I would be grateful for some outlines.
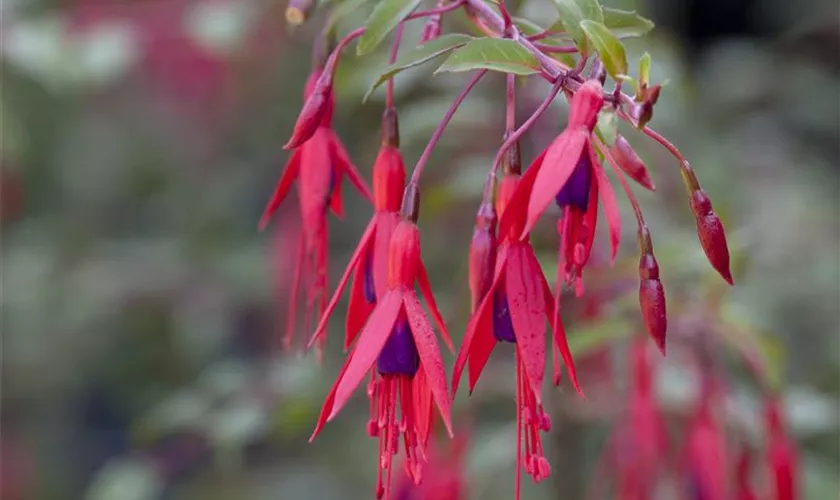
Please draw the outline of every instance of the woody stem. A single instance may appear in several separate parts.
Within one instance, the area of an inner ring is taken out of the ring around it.
[[[459,93],[435,130],[426,147],[414,168],[409,184],[417,184],[424,168],[432,152],[455,113],[466,97],[479,81],[487,72],[487,70],[480,70],[470,79],[464,89]]]

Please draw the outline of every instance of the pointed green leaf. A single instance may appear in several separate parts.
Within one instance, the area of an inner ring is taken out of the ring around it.
[[[379,45],[384,38],[420,4],[422,0],[381,0],[365,23],[366,30],[359,41],[357,48],[357,55],[363,55],[369,53]]]
[[[574,0],[583,15],[584,19],[591,20],[603,23],[604,19],[604,13],[601,6],[597,0]]]
[[[573,39],[582,54],[587,55],[589,51],[588,46],[588,40],[586,34],[579,24],[586,19],[575,0],[554,0],[558,10],[562,27]]]
[[[615,110],[605,108],[599,113],[597,121],[597,129],[601,138],[606,144],[607,146],[611,147],[615,144],[617,133],[618,123]]]
[[[604,20],[604,24],[619,38],[639,37],[645,35],[655,27],[653,22],[639,15],[634,11],[627,11],[609,8],[603,8]]]
[[[322,29],[322,33],[328,33],[335,29],[335,26],[346,17],[350,14],[353,13],[371,0],[340,0],[342,1],[330,2],[336,4],[330,11],[325,27]]]
[[[439,37],[402,54],[394,64],[388,66],[379,76],[377,80],[370,88],[364,97],[365,102],[376,88],[403,70],[420,65],[464,45],[474,38],[461,34],[447,34]]]
[[[437,69],[435,73],[448,71],[452,72],[467,71],[479,69],[485,69],[521,75],[528,75],[538,73],[540,69],[539,62],[530,52],[515,41],[507,39],[485,38],[478,38],[471,41],[451,54],[443,64]]]
[[[605,25],[593,21],[585,20],[579,24],[588,37],[601,59],[608,73],[614,78],[627,73],[627,62],[625,50],[623,46],[617,37],[611,33]]]

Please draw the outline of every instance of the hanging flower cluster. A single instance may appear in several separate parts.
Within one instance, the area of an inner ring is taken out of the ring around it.
[[[377,498],[389,497],[394,455],[403,449],[406,475],[420,485],[436,413],[452,436],[450,406],[465,367],[471,393],[495,347],[502,342],[515,348],[517,499],[522,468],[537,482],[551,475],[540,435],[552,427],[542,396],[547,351],[552,351],[554,385],[561,383],[561,359],[573,387],[583,394],[562,321],[560,298],[565,285],[582,297],[587,267],[596,239],[599,205],[603,207],[613,260],[619,251],[622,217],[607,169],[612,170],[633,208],[639,239],[639,300],[642,322],[663,355],[666,347],[666,303],[651,234],[626,177],[649,190],[655,189],[644,163],[615,127],[618,120],[626,122],[669,150],[679,162],[702,247],[714,268],[732,284],[724,229],[688,162],[672,144],[647,126],[662,87],[648,83],[649,58],[641,63],[637,81],[629,77],[622,45],[597,1],[563,2],[560,24],[539,32],[529,32],[511,16],[503,2],[494,7],[482,0],[441,0],[430,10],[417,10],[420,1],[380,0],[365,26],[351,31],[326,52],[342,13],[340,6],[331,11],[315,50],[315,63],[304,92],[305,101],[286,147],[292,154],[259,224],[264,228],[296,182],[301,221],[293,275],[285,343],[290,345],[298,328],[295,314],[305,301],[304,331],[313,331],[309,344],[321,350],[327,338],[328,322],[349,284],[349,303],[345,316],[344,348],[350,351],[318,419],[313,438],[337,415],[364,379],[371,409],[367,432],[379,441]],[[421,203],[420,178],[432,152],[459,106],[478,82],[492,70],[507,73],[505,133],[502,144],[488,173],[468,255],[471,316],[455,361],[451,394],[437,336],[454,352],[422,258],[418,219]],[[334,105],[333,78],[344,49],[358,38],[357,53],[368,53],[393,31],[390,64],[376,83],[387,85],[380,149],[372,170],[372,195],[331,126]],[[393,78],[399,71],[442,55],[450,56],[438,71],[474,71],[442,119],[407,180],[400,144]],[[327,211],[342,216],[341,186],[344,175],[374,206],[373,214],[332,297],[327,302]],[[620,440],[638,441],[639,458],[632,466],[642,473],[656,468],[659,426],[651,401],[649,366],[637,359],[632,422],[645,430],[643,434],[623,433]],[[570,103],[568,122],[523,172],[518,142],[561,93]],[[530,243],[530,235],[551,205],[557,206],[558,274],[553,290]],[[515,74],[545,79],[553,86],[538,109],[517,128],[515,121]],[[444,15],[459,9],[484,37],[442,35]],[[425,18],[419,46],[399,55],[406,23]],[[303,24],[314,10],[314,0],[292,0],[286,17],[293,25]],[[642,32],[651,23],[632,13],[612,11],[625,25],[636,22]],[[712,422],[700,413],[693,432],[698,435],[716,432]],[[707,463],[709,450],[689,448],[691,463]],[[628,489],[644,493],[648,485],[634,481],[635,472],[627,474]],[[614,78],[613,88],[605,89],[607,72]],[[312,314],[320,318],[314,330],[309,329]],[[636,89],[632,96],[621,91],[629,85]]]

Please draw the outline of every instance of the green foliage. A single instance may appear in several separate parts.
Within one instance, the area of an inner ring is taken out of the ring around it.
[[[585,20],[580,23],[581,28],[584,30],[593,47],[600,57],[608,73],[614,78],[627,73],[627,60],[625,50],[618,38],[603,24],[589,20]]]
[[[440,56],[448,53],[468,43],[473,37],[461,34],[447,34],[430,41],[411,50],[407,51],[403,51],[395,63],[388,66],[380,75],[364,96],[365,102],[369,97],[379,86],[399,73],[405,70],[422,64]]]
[[[527,75],[539,73],[540,66],[535,56],[515,41],[506,39],[484,38],[479,38],[471,41],[451,54],[436,72],[452,72],[469,71],[479,69],[484,69],[520,75]]]
[[[421,0],[383,0],[377,4],[373,12],[367,20],[365,24],[366,30],[359,41],[357,48],[357,55],[363,55],[372,51],[383,41],[386,36],[398,26],[400,22],[410,15],[413,10],[423,1]]]
[[[634,11],[628,11],[610,8],[603,8],[604,18],[603,23],[613,34],[619,38],[642,37],[652,30],[655,26],[653,22],[639,15]]]

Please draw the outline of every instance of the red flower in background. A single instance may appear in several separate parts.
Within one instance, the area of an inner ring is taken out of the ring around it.
[[[379,438],[379,466],[377,497],[389,494],[393,455],[397,453],[401,433],[407,460],[407,471],[416,482],[420,482],[421,462],[424,457],[431,424],[433,400],[438,408],[448,433],[452,435],[450,413],[450,397],[447,390],[445,370],[434,333],[413,288],[427,274],[420,256],[420,234],[414,221],[402,219],[394,230],[389,247],[387,289],[377,302],[326,400],[311,439],[315,438],[325,424],[336,416],[365,376],[370,370],[371,379],[368,389],[371,405],[371,419],[368,426],[369,434]],[[451,348],[451,342],[443,324],[438,322],[442,337]],[[412,217],[416,219],[416,210],[406,210]],[[388,475],[383,484],[383,471]],[[416,207],[416,198],[410,206]],[[430,302],[429,307],[436,309]]]
[[[471,318],[455,364],[453,376],[453,394],[457,389],[463,370],[467,364],[469,387],[471,392],[497,342],[508,342],[516,345],[517,417],[517,480],[516,497],[519,498],[519,475],[521,471],[523,450],[525,457],[524,468],[537,482],[550,474],[550,467],[543,453],[540,432],[550,430],[550,420],[542,406],[541,389],[545,368],[545,344],[546,322],[554,319],[553,296],[529,241],[518,239],[524,220],[519,217],[502,236],[498,251],[492,283]],[[518,157],[517,153],[508,157],[498,194],[496,211],[503,217],[513,194],[520,182]],[[580,391],[574,366],[563,329],[553,332],[554,349],[560,351],[575,388]],[[560,373],[555,363],[555,372]]]
[[[328,235],[326,215],[329,208],[339,218],[343,217],[343,206],[341,193],[342,177],[346,175],[359,192],[367,198],[371,197],[365,182],[354,166],[337,136],[331,127],[333,99],[331,87],[317,114],[309,119],[317,121],[314,133],[293,152],[269,202],[260,220],[260,228],[264,228],[273,214],[286,197],[293,183],[297,181],[298,198],[302,224],[296,258],[295,270],[292,281],[288,315],[294,319],[298,301],[298,292],[303,283],[307,291],[304,329],[309,330],[308,322],[313,307],[317,301],[317,314],[319,318],[325,313],[327,302]],[[319,82],[322,70],[315,70],[308,79],[304,95],[309,105],[312,92],[320,91]],[[292,318],[284,336],[284,344],[289,347],[292,341],[295,323]],[[323,343],[323,337],[317,346],[320,354]],[[307,111],[305,104],[302,119]]]
[[[771,477],[773,478],[771,494],[770,498],[777,500],[794,500],[798,499],[797,482],[798,461],[795,444],[786,434],[779,401],[776,397],[770,397],[766,402],[765,414],[766,424],[766,430],[768,434],[767,453],[767,458],[770,468]]]
[[[399,147],[397,116],[395,110],[389,109],[383,116],[382,144],[373,168],[374,213],[354,252],[342,277],[313,335],[310,345],[325,334],[329,317],[337,305],[351,274],[353,278],[346,320],[345,349],[349,348],[370,314],[377,298],[387,293],[388,249],[393,231],[399,221],[399,212],[405,181],[405,170]],[[438,325],[443,323],[433,298],[427,276],[424,271],[417,276],[420,289]]]
[[[714,413],[714,408],[718,390],[716,382],[706,375],[701,393],[697,411],[690,423],[684,451],[685,471],[687,475],[688,489],[691,498],[699,500],[724,500],[728,498],[727,487],[727,454],[725,437],[722,429]]]
[[[467,479],[465,475],[465,458],[469,444],[466,432],[462,430],[455,437],[449,450],[444,454],[440,447],[430,446],[426,453],[427,463],[422,476],[422,480],[419,485],[407,474],[403,478],[397,487],[396,500],[468,500]]]
[[[736,500],[759,500],[753,489],[751,482],[751,477],[752,453],[748,446],[744,445],[739,454],[736,468],[735,477],[736,494],[735,496]]]

